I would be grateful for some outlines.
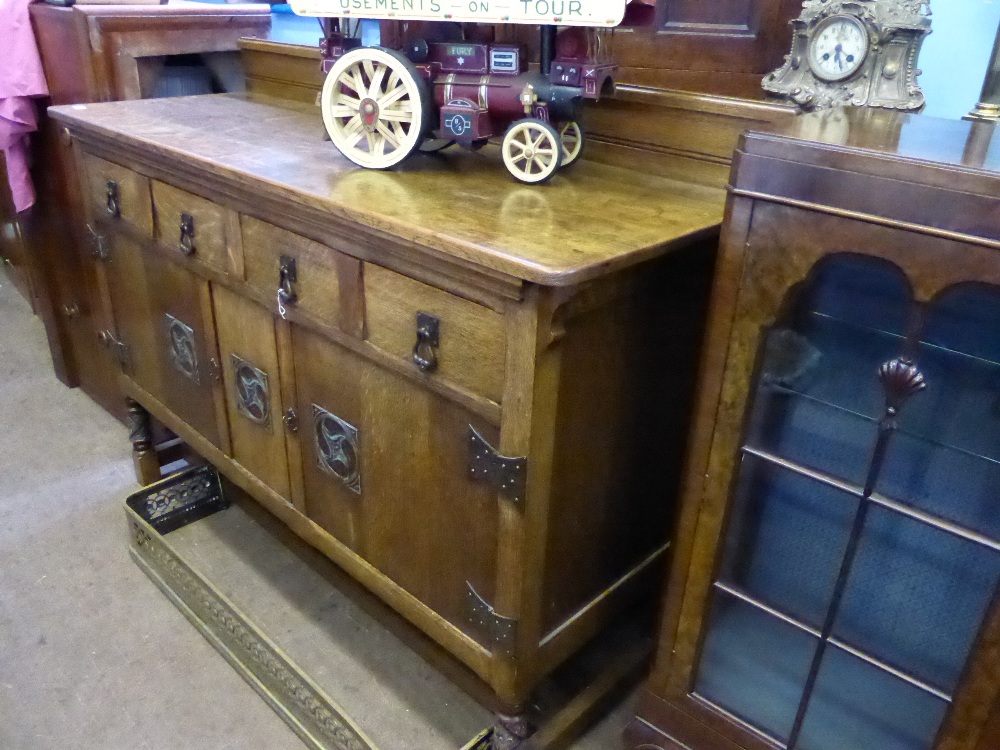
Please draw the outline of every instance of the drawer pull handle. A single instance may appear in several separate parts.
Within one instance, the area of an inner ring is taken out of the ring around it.
[[[179,227],[180,231],[179,246],[180,250],[184,255],[189,256],[195,252],[194,237],[194,217],[188,213],[181,213]]]
[[[294,408],[290,407],[286,409],[286,410],[282,418],[283,423],[288,431],[294,433],[298,433],[299,423],[298,416]]]
[[[120,197],[120,192],[118,183],[109,179],[106,183],[106,190],[105,194],[106,200],[106,210],[109,215],[115,218],[120,218],[121,214]]]
[[[283,305],[294,305],[297,301],[297,294],[294,288],[294,284],[297,280],[297,274],[296,259],[289,256],[283,255],[280,258],[279,281],[277,292],[279,303]]]
[[[62,305],[62,311],[65,317],[70,320],[76,319],[80,316],[81,310],[79,304],[74,302]]]
[[[413,352],[413,361],[423,372],[433,372],[438,367],[437,350],[439,343],[439,334],[440,320],[434,316],[419,311],[416,316],[416,331],[417,337]]]

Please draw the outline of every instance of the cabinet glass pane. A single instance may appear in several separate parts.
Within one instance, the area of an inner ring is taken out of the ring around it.
[[[884,392],[877,376],[879,365],[898,354],[909,309],[909,288],[898,270],[884,262],[852,255],[837,255],[820,264],[802,290],[790,302],[782,323],[767,331],[764,338],[748,435],[748,444],[856,484],[863,484],[876,435],[877,422],[884,408]]]
[[[928,387],[904,409],[900,424],[904,434],[894,441],[877,492],[915,505],[995,539],[1000,539],[1000,363],[1000,289],[976,284],[957,287],[943,295],[927,309],[916,360],[927,379]]]
[[[785,741],[792,726],[817,642],[812,636],[772,616],[721,591],[715,591],[707,635],[702,648],[700,666],[695,692],[777,739]]]
[[[824,257],[812,271],[808,291],[798,306],[844,322],[864,327],[874,327],[898,336],[904,335],[907,326],[912,295],[909,284],[901,271],[896,265],[880,259],[847,253]]]
[[[877,436],[877,424],[875,420],[762,383],[758,390],[749,427],[747,445],[773,454],[807,468],[816,470],[857,485],[863,484],[873,446]]]
[[[833,636],[949,694],[955,687],[1000,578],[1000,554],[989,549],[880,507],[871,507],[833,631]]]
[[[921,341],[995,363],[1000,361],[1000,338],[997,334],[997,327],[1000,322],[1000,289],[987,284],[967,283],[950,288],[937,298],[927,313],[921,333]]]
[[[797,744],[799,750],[929,750],[948,706],[945,702],[837,648],[827,647]]]
[[[1000,538],[1000,461],[995,461],[944,446],[937,442],[900,432],[893,436],[883,468],[875,488],[878,494],[922,509],[996,540]]]
[[[741,467],[739,488],[725,543],[720,579],[757,599],[814,627],[820,627],[829,607],[832,593],[859,500],[855,496],[747,454]]]

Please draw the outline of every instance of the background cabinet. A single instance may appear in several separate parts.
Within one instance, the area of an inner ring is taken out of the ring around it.
[[[178,2],[160,6],[112,6],[92,5],[68,7],[36,4],[29,9],[51,97],[40,106],[140,98],[182,93],[181,81],[191,94],[207,88],[242,88],[243,78],[236,51],[240,37],[265,36],[271,24],[268,5],[218,5]],[[67,385],[78,386],[118,418],[125,418],[124,402],[117,381],[114,359],[99,343],[97,334],[107,326],[100,316],[102,300],[94,265],[92,237],[86,226],[85,213],[69,141],[42,111],[34,141],[34,174],[39,200],[23,220],[25,244],[31,259],[38,304],[36,308],[46,327],[57,376]],[[214,79],[203,64],[199,73],[197,55],[204,55],[217,72]],[[94,199],[104,202],[104,184]],[[152,215],[147,212],[144,219],[152,230]],[[148,185],[142,184],[145,194],[148,203]],[[135,186],[121,185],[124,193]],[[128,195],[122,195],[128,211]]]
[[[1000,530],[996,520],[1000,435],[1000,356],[995,333],[1000,322],[1000,249],[996,227],[982,223],[1000,179],[986,155],[993,127],[871,112],[831,112],[801,118],[782,135],[748,134],[738,150],[696,423],[657,667],[629,735],[630,746],[677,748],[807,748],[811,750],[993,748],[998,738],[986,725],[998,694]]]

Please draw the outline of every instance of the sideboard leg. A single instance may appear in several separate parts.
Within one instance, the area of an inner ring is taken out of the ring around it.
[[[492,739],[491,750],[519,750],[519,748],[526,747],[526,741],[530,734],[530,726],[527,713],[511,715],[496,713]]]
[[[152,443],[152,436],[149,412],[143,406],[133,399],[125,398],[128,411],[130,434],[130,440],[132,444],[134,469],[138,483],[142,485],[148,485],[160,479],[160,468],[158,459]]]

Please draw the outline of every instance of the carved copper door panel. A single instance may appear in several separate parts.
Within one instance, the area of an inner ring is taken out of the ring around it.
[[[214,310],[218,325],[219,351],[223,373],[233,458],[287,500],[291,500],[290,482],[285,440],[284,410],[278,360],[275,321],[270,311],[224,287],[216,286],[213,290]]]
[[[691,650],[691,666],[684,689],[696,709],[725,716],[765,742],[803,750],[929,750],[952,730],[970,664],[982,634],[997,627],[994,603],[1000,580],[1000,327],[1000,286],[905,271],[907,256],[869,236],[870,247],[887,247],[885,259],[851,252],[844,237],[833,237],[837,251],[825,255],[816,247],[824,227],[812,226],[799,253],[764,230],[746,266],[722,409],[741,404],[740,380],[748,384],[740,428],[717,430],[707,486],[727,507],[712,570],[696,581],[684,606],[701,608],[698,640],[680,638],[679,651]],[[942,243],[938,250],[955,250],[955,243]],[[719,423],[738,418],[734,410]]]
[[[427,388],[375,364],[360,355],[298,327],[292,327],[298,426],[307,515],[372,565],[465,632],[476,637],[470,625],[469,585],[488,602],[493,600],[497,550],[498,494],[469,475],[470,426],[495,446],[498,429]]]

